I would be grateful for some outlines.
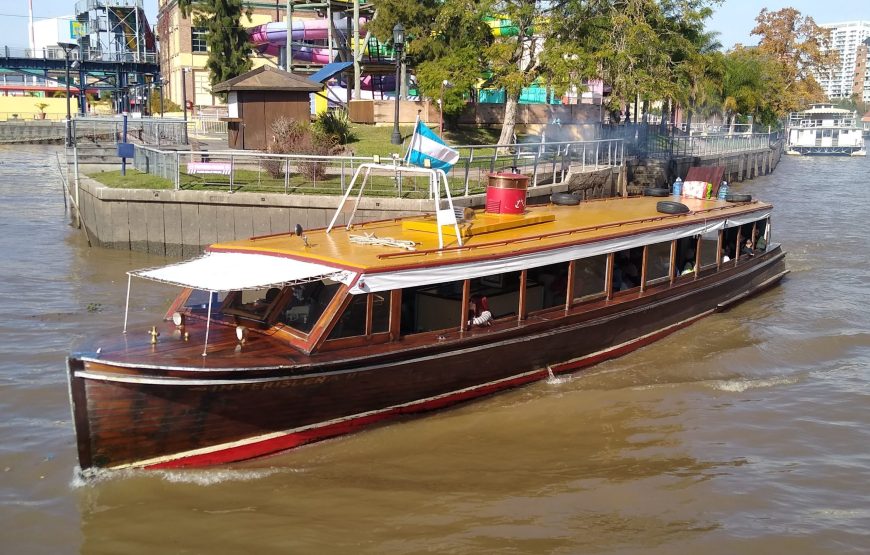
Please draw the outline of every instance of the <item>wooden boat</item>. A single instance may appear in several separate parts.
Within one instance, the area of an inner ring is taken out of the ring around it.
[[[69,382],[81,469],[140,467],[165,468],[226,463],[271,454],[306,443],[343,434],[397,415],[430,410],[584,367],[637,349],[775,284],[787,273],[782,248],[771,241],[771,205],[743,196],[729,199],[630,197],[576,203],[562,195],[556,204],[526,207],[508,197],[492,194],[487,211],[453,210],[451,199],[436,215],[331,227],[211,245],[203,257],[165,267],[130,272],[131,276],[166,282],[184,288],[161,322],[143,331],[121,333],[68,358]],[[507,198],[507,213],[498,205]]]

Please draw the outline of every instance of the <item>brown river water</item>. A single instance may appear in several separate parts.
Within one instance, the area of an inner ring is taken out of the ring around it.
[[[772,233],[785,247],[790,274],[781,286],[624,357],[550,383],[542,382],[449,409],[399,421],[264,459],[217,468],[167,472],[137,471],[108,473],[87,482],[78,478],[65,372],[64,355],[89,336],[121,333],[127,270],[167,263],[163,257],[88,247],[82,232],[68,225],[55,157],[58,147],[0,145],[0,522],[0,554],[458,553],[663,554],[870,553],[870,216],[870,159],[785,158],[774,174],[733,187],[775,204]],[[135,331],[159,319],[175,290],[139,281],[132,286],[131,325]]]

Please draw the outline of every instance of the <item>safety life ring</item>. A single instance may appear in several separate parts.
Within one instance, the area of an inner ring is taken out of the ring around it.
[[[725,200],[729,202],[751,202],[752,198],[751,194],[746,194],[730,193],[725,195]]]
[[[659,201],[657,204],[657,211],[661,213],[670,214],[680,214],[687,213],[690,211],[687,205],[678,202],[672,201]]]
[[[580,201],[579,197],[569,193],[551,193],[551,202],[556,205],[578,205]]]
[[[647,187],[643,189],[643,196],[662,197],[667,197],[670,193],[669,189],[665,188],[651,187]]]

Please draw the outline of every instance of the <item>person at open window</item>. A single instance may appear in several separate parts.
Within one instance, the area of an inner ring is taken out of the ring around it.
[[[694,273],[694,266],[693,262],[689,261],[685,264],[683,271],[682,270],[681,275],[690,275]]]
[[[740,253],[742,257],[744,255],[749,256],[754,256],[754,250],[752,244],[752,240],[747,238],[742,247]]]
[[[724,247],[723,247],[720,252],[722,263],[730,262],[731,261],[731,257],[729,255],[729,251]]]
[[[763,234],[761,234],[759,229],[755,228],[755,248],[756,252],[765,252],[767,245],[767,241]]]
[[[486,296],[474,296],[469,300],[468,313],[468,326],[488,326],[492,324],[492,314],[488,308],[488,302]]]

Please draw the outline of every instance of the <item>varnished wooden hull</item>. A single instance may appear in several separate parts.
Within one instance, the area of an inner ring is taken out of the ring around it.
[[[375,354],[349,362],[337,360],[326,366],[257,368],[257,360],[248,360],[244,368],[226,368],[219,372],[204,373],[199,369],[116,366],[95,357],[71,357],[69,362],[70,384],[81,469],[136,466],[159,468],[227,463],[278,452],[298,445],[342,434],[396,415],[434,409],[547,377],[549,369],[556,373],[571,371],[620,355],[650,343],[710,313],[777,283],[785,275],[784,254],[777,248],[751,261],[718,273],[657,291],[625,296],[575,312],[557,311],[505,330],[449,334],[430,345],[410,345],[404,350]]]

